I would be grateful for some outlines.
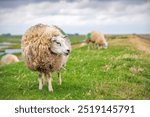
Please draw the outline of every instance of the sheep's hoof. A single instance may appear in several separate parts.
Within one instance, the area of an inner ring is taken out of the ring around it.
[[[39,90],[42,90],[42,86],[39,86]]]
[[[53,89],[50,90],[49,88],[49,92],[53,92]]]
[[[53,92],[53,88],[50,87],[48,88],[49,92]]]
[[[62,83],[62,81],[60,79],[58,82],[58,85],[61,85]]]

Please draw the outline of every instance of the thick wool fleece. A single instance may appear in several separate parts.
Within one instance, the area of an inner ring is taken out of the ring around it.
[[[8,54],[4,55],[1,59],[1,64],[9,64],[17,62],[19,62],[19,58],[18,60],[17,56],[11,54]]]
[[[103,45],[106,43],[106,40],[103,34],[101,33],[96,32],[92,32],[91,35],[91,40],[95,42],[96,44]]]
[[[52,41],[51,40],[53,36],[55,36],[62,35],[62,34],[55,26],[51,26],[40,24],[38,24],[28,29],[24,35],[23,34],[22,40],[22,44],[23,56],[27,65],[31,70],[47,73],[55,71],[60,71],[63,66],[64,62],[64,61],[68,58],[62,55],[58,55],[51,52],[51,45]]]

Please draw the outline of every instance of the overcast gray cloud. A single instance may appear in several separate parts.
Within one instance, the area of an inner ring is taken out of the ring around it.
[[[54,24],[59,26],[64,29],[68,33],[86,33],[93,30],[97,30],[106,33],[150,33],[150,1],[148,0],[25,0],[0,0],[0,33],[7,33],[9,32],[13,34],[23,34],[26,29],[32,25],[39,23],[43,23],[51,25]]]

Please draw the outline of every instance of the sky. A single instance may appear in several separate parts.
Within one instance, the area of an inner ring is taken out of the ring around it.
[[[150,33],[150,0],[0,0],[0,34],[8,33],[15,34],[24,34],[29,27],[34,25],[40,23],[51,25],[56,25],[62,29],[69,34],[79,33],[80,34],[85,34],[89,32],[94,31],[102,32],[106,34],[127,34],[136,33],[145,34]]]

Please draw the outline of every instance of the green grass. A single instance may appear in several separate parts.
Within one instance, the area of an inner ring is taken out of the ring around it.
[[[70,36],[69,37],[72,45],[73,44],[77,44],[85,41],[85,36],[83,35],[78,35],[80,36],[74,35]]]
[[[3,42],[17,43],[20,43],[21,41],[21,36],[0,36],[0,43]]]
[[[150,99],[150,56],[144,53],[139,51],[125,39],[115,39],[109,41],[109,45],[110,45],[108,49],[104,49],[98,50],[94,49],[88,50],[86,46],[78,49],[73,49],[73,50],[67,63],[66,70],[63,70],[62,75],[63,82],[60,87],[57,83],[57,76],[55,72],[53,75],[53,83],[54,92],[52,93],[48,92],[47,84],[42,91],[38,90],[38,73],[30,71],[24,64],[23,62],[18,63],[4,66],[0,66],[0,99],[60,99]]]

